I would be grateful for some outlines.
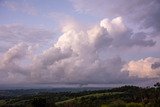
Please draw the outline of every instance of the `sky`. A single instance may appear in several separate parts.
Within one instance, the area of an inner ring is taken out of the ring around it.
[[[10,86],[8,85],[16,86],[32,86],[36,85],[41,86],[61,86],[78,86],[76,85],[85,86],[116,86],[129,84],[130,85],[150,86],[160,81],[160,4],[160,0],[83,0],[6,0],[0,0],[0,77],[0,86]]]

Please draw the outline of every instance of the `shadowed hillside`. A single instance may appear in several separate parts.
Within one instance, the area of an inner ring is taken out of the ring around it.
[[[88,91],[90,90],[76,91],[78,92],[72,91],[56,92],[52,91],[36,90],[9,90],[5,90],[1,91],[0,98],[0,107],[160,107],[160,83],[156,83],[153,87],[149,87],[143,88],[135,86],[124,86],[116,88],[99,90],[94,90]]]

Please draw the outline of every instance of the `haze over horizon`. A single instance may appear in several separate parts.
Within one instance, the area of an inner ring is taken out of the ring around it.
[[[8,86],[12,85],[16,87],[21,86],[29,85],[33,86],[33,84],[40,86],[44,86],[48,84],[52,86],[66,85],[104,86],[127,85],[125,84],[145,86],[150,86],[157,82],[160,82],[160,0],[83,0],[9,0],[0,0],[0,77],[0,86]]]

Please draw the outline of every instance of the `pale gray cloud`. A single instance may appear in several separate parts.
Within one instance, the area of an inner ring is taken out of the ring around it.
[[[23,43],[20,43],[16,45],[11,48],[5,53],[2,55],[0,63],[0,72],[1,76],[0,74],[1,79],[0,80],[0,84],[15,83],[20,83],[25,82],[28,77],[29,77],[30,73],[30,71],[25,67],[29,67],[25,65],[27,65],[27,63],[25,63],[25,60],[29,54],[30,54],[29,49],[27,45]]]
[[[8,24],[4,25],[0,25],[0,36],[1,46],[0,51],[3,52],[5,51],[14,45],[20,42],[23,42],[31,44],[39,44],[48,43],[51,38],[53,38],[53,33],[54,35],[53,31],[48,30],[43,28],[37,27],[29,27],[25,25],[19,24]]]
[[[0,6],[2,6],[11,10],[12,11],[19,11],[23,13],[25,13],[29,15],[37,15],[38,13],[37,9],[32,5],[25,1],[21,1],[17,2],[13,1],[2,1],[1,3],[0,1]]]
[[[151,66],[152,69],[156,69],[160,68],[160,62],[154,62]]]
[[[92,14],[100,17],[104,17],[113,18],[119,16],[123,17],[127,23],[132,24],[132,26],[133,28],[137,26],[139,26],[138,30],[142,29],[146,29],[151,28],[154,32],[155,34],[153,35],[159,35],[160,23],[159,25],[160,19],[160,14],[159,12],[160,8],[160,4],[159,0],[136,0],[132,1],[128,0],[91,0],[83,1],[85,0],[68,0],[71,1],[76,11],[83,13]]]
[[[135,33],[132,29],[128,28],[124,23],[121,17],[117,17],[110,21],[109,19],[103,19],[100,24],[103,27],[107,29],[109,36],[111,36],[113,39],[113,46],[120,47],[122,46],[125,47],[140,46],[145,47],[150,46],[150,47],[155,45],[156,42],[151,39],[147,39],[147,37],[145,33],[143,32],[139,32]]]

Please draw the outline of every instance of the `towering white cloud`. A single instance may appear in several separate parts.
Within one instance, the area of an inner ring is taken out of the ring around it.
[[[100,68],[101,62],[98,56],[98,52],[100,48],[104,47],[108,47],[112,41],[113,40],[106,36],[108,35],[107,30],[99,26],[96,27],[90,30],[84,31],[78,31],[74,29],[69,30],[64,32],[65,33],[61,35],[58,40],[54,45],[54,46],[47,50],[42,54],[41,55],[36,57],[34,61],[33,67],[34,71],[32,73],[32,77],[35,82],[37,79],[41,79],[38,81],[45,82],[49,82],[54,83],[58,82],[63,83],[83,83],[91,82],[90,78],[86,78],[91,76],[93,80],[92,74],[94,74],[96,68],[97,70]],[[92,82],[96,82],[96,79],[95,81]]]
[[[107,18],[102,20],[100,23],[100,26],[106,28],[109,34],[115,38],[117,37],[115,36],[123,36],[121,35],[120,34],[127,31],[128,29],[124,24],[122,18],[123,17],[118,17],[116,18],[115,18],[112,20],[111,21],[108,19]]]
[[[134,43],[130,46],[134,45],[141,46],[147,46],[148,41],[145,41],[146,38],[142,38],[134,40],[130,37],[134,35],[125,32],[130,32],[130,31],[123,22],[121,17],[118,17],[110,21],[110,20],[106,19],[102,20],[99,25],[96,26],[88,30],[82,30],[78,31],[73,28],[74,29],[69,29],[62,34],[54,45],[54,46],[45,51],[41,55],[36,57],[32,66],[33,67],[33,71],[31,74],[33,81],[37,82],[54,83],[78,83],[82,84],[93,83],[112,83],[125,82],[125,80],[131,81],[129,78],[128,72],[122,72],[121,70],[123,66],[124,62],[120,57],[110,58],[108,57],[101,59],[100,53],[102,52],[103,54],[104,50],[108,51],[108,48],[117,47],[117,46],[124,47],[122,46],[128,47],[128,41]],[[139,45],[136,40],[140,40],[138,42],[142,42]],[[122,41],[123,39],[127,41],[126,42]],[[146,45],[140,45],[144,43],[145,44],[146,42]],[[118,45],[114,44],[118,42]],[[124,44],[119,44],[122,43]]]

